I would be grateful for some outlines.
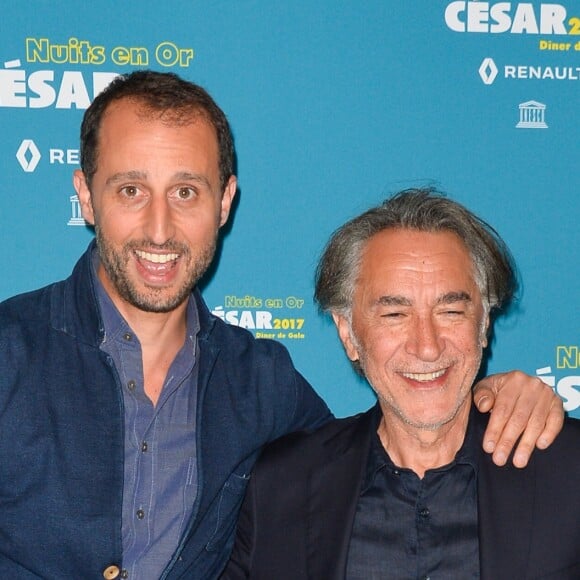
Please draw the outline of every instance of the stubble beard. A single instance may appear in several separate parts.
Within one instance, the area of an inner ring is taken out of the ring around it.
[[[437,421],[426,422],[414,420],[403,410],[391,396],[386,396],[373,385],[372,377],[369,377],[367,370],[369,366],[366,359],[366,353],[351,328],[350,331],[352,341],[355,345],[359,353],[360,358],[359,363],[363,373],[367,381],[377,396],[380,403],[391,410],[396,417],[408,426],[418,430],[429,431],[437,431],[454,420],[470,396],[472,391],[474,379],[482,359],[484,330],[480,329],[480,334],[478,338],[478,343],[479,353],[477,367],[470,382],[469,388],[461,389],[460,394],[453,407],[448,414]],[[442,366],[450,366],[453,361],[445,361]]]
[[[126,302],[143,311],[157,313],[165,313],[173,311],[188,298],[192,290],[209,266],[215,253],[217,237],[213,238],[206,246],[202,248],[197,257],[193,257],[190,249],[187,245],[170,241],[158,246],[146,240],[136,241],[131,241],[123,245],[120,251],[116,250],[113,246],[105,237],[99,227],[95,226],[96,241],[101,263],[109,279],[119,296]],[[186,268],[186,275],[183,283],[169,293],[165,287],[146,286],[145,291],[139,289],[128,273],[128,264],[136,249],[145,250],[153,248],[159,250],[178,253]]]
[[[458,398],[454,408],[444,417],[437,421],[429,422],[416,421],[410,417],[390,398],[386,397],[377,391],[375,391],[378,397],[379,401],[390,408],[393,414],[397,416],[401,421],[411,428],[423,431],[429,431],[433,432],[437,431],[454,420],[464,405],[472,390],[465,390],[462,397]]]

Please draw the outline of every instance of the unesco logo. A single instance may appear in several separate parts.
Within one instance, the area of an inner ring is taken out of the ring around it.
[[[32,139],[24,139],[17,150],[16,157],[20,165],[25,172],[34,172],[40,160],[41,156],[40,152]]]

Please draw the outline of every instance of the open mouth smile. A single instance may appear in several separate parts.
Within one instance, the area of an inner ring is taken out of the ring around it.
[[[179,254],[175,253],[164,254],[160,254],[147,252],[140,250],[135,250],[135,254],[141,259],[158,264],[165,264],[169,262],[173,261],[179,258]]]
[[[402,376],[409,379],[420,382],[429,382],[435,380],[444,375],[447,369],[443,369],[427,373],[407,373],[405,372],[401,373]]]

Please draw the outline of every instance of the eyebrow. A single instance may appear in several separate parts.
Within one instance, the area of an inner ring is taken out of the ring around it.
[[[466,291],[451,291],[439,297],[435,303],[439,305],[444,304],[450,304],[460,302],[471,302],[472,300],[471,296]],[[408,298],[398,295],[383,295],[376,301],[377,305],[384,306],[412,306],[412,301]]]
[[[120,182],[128,180],[129,181],[138,181],[145,180],[149,177],[146,172],[135,170],[131,170],[131,171],[115,173],[106,180],[106,185],[113,185]],[[211,186],[207,177],[201,174],[184,171],[175,173],[172,177],[172,181],[182,181],[197,182],[202,184],[211,190]]]
[[[207,188],[211,189],[211,185],[208,179],[205,175],[197,173],[193,173],[185,171],[183,172],[179,172],[173,175],[173,181],[192,181],[201,183],[207,187]]]
[[[126,172],[120,172],[116,173],[109,177],[106,181],[106,185],[110,185],[118,183],[122,181],[128,180],[132,181],[137,180],[141,180],[146,179],[147,174],[145,172],[137,171],[128,171]]]
[[[438,298],[437,304],[450,304],[460,302],[471,302],[472,300],[471,296],[467,292],[463,291],[458,291],[454,292],[449,292],[445,294]]]
[[[383,306],[411,306],[412,304],[411,300],[402,296],[396,295],[384,295],[377,300],[377,304]]]

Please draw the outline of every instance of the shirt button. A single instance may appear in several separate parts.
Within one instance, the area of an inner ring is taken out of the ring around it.
[[[132,380],[129,380],[127,383],[127,388],[131,391],[135,390],[136,386],[136,381]]]
[[[132,339],[132,334],[128,332],[126,332],[125,334],[124,332],[123,338],[127,341],[131,341]]]
[[[419,514],[422,518],[426,518],[429,517],[430,513],[429,509],[428,508],[424,508],[420,510]]]
[[[140,509],[136,511],[136,514],[137,518],[141,520],[145,517],[145,514],[144,510]]]
[[[114,580],[119,577],[120,571],[119,567],[115,565],[111,565],[106,568],[103,572],[103,577],[107,580]]]
[[[147,442],[143,442],[141,448],[142,452],[146,452],[148,450],[148,446]]]
[[[129,577],[129,574],[127,570],[126,569],[122,569],[124,570],[121,570],[120,577],[125,580]],[[428,578],[427,580],[429,580]]]

